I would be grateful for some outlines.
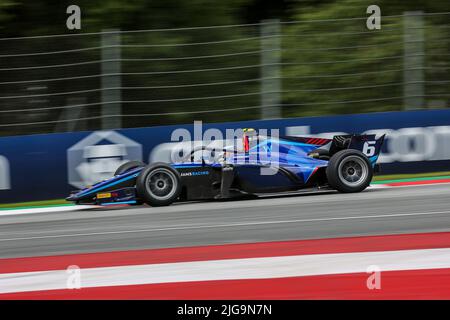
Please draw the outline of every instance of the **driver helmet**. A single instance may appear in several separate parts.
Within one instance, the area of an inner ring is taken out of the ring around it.
[[[257,132],[255,129],[251,128],[244,128],[243,131],[243,147],[245,152],[249,152],[249,150],[256,146],[258,142],[258,137]]]

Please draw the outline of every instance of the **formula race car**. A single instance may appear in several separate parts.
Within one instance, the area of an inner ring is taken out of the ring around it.
[[[352,192],[361,192],[370,184],[374,170],[378,169],[377,161],[385,135],[377,139],[374,135],[336,135],[331,139],[307,137],[273,137],[258,135],[255,130],[246,130],[242,136],[240,146],[227,146],[219,149],[201,145],[191,149],[180,161],[169,163],[160,162],[147,164],[137,161],[126,162],[117,169],[114,176],[91,186],[72,193],[66,200],[81,204],[109,205],[124,204],[147,204],[153,206],[165,206],[177,201],[225,199],[240,197],[254,197],[264,193],[289,192],[307,188],[327,188],[347,193]]]

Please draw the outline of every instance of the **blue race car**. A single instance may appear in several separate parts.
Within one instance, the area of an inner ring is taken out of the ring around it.
[[[254,197],[264,193],[286,192],[309,188],[326,188],[348,193],[362,191],[370,184],[374,170],[378,170],[377,160],[384,140],[384,135],[378,139],[373,135],[336,135],[331,139],[307,137],[271,137],[258,135],[252,130],[247,130],[242,138],[242,148],[230,147],[219,149],[202,146],[195,148],[180,161],[175,163],[152,163],[147,165],[137,161],[130,161],[120,166],[113,177],[81,190],[73,192],[66,200],[81,204],[109,205],[126,204],[147,204],[153,206],[165,206],[177,201],[238,198],[243,197]],[[195,154],[208,152],[209,159],[195,159]]]

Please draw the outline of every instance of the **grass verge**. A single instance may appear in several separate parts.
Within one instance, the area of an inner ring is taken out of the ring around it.
[[[40,201],[24,202],[16,203],[4,204],[0,204],[0,210],[18,209],[33,208],[46,207],[59,206],[63,206],[72,205],[72,204],[63,199],[57,199],[53,200],[46,200]]]
[[[404,179],[428,178],[430,178],[450,177],[450,171],[446,171],[444,172],[420,173],[421,174],[405,174],[383,175],[376,175],[373,177],[373,181],[397,180]]]

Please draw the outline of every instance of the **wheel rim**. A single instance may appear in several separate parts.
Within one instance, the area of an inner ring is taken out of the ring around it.
[[[175,174],[169,170],[164,168],[154,169],[146,178],[145,184],[147,191],[154,199],[163,201],[171,198],[176,192],[178,184]]]
[[[364,183],[368,175],[368,164],[364,160],[359,157],[354,156],[350,156],[341,161],[339,165],[338,171],[339,177],[342,182],[343,183],[348,186],[355,187],[360,185]]]

